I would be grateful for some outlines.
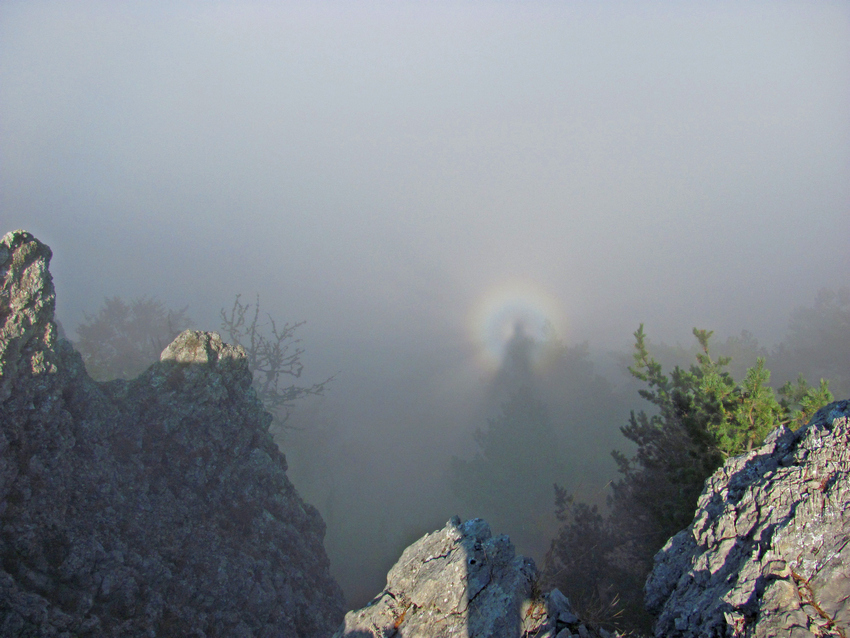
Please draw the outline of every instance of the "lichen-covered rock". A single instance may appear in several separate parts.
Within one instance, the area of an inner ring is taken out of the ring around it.
[[[303,502],[285,475],[286,463],[267,430],[271,419],[251,389],[251,376],[243,350],[223,343],[217,334],[186,331],[166,348],[160,361],[135,380],[95,383],[86,374],[80,356],[57,332],[53,317],[55,295],[48,269],[51,250],[24,231],[15,231],[0,240],[0,532],[0,636],[145,636],[324,637],[330,634],[342,618],[342,592],[330,576],[323,544],[324,524],[315,508]]]
[[[646,584],[646,606],[659,616],[655,631],[657,636],[674,637],[720,636],[764,637],[777,636],[850,636],[850,401],[840,401],[820,409],[808,425],[795,432],[782,427],[771,434],[763,447],[727,461],[707,482],[692,526],[671,538],[655,559],[655,567]]]
[[[12,392],[15,382],[20,378],[31,380],[46,371],[55,372],[55,366],[52,360],[52,350],[56,340],[56,329],[53,319],[55,304],[55,293],[47,267],[52,254],[48,246],[33,240],[32,236],[22,230],[5,235],[0,242],[0,272],[3,276],[0,285],[0,402],[8,399]]]
[[[489,526],[480,518],[462,523],[456,516],[441,530],[428,534],[407,548],[388,574],[386,588],[363,609],[349,612],[333,638],[389,638],[393,636],[408,638],[445,638],[454,637],[477,638],[569,638],[574,635],[586,638],[610,635],[581,622],[572,612],[568,599],[557,590],[544,595],[537,589],[538,573],[533,560],[516,555],[508,536],[492,536]]]

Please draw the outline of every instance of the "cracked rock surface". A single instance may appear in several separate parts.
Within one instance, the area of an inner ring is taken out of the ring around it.
[[[761,448],[727,461],[706,483],[693,524],[669,540],[655,559],[655,567],[646,584],[646,606],[659,616],[655,631],[657,636],[674,637],[720,636],[765,637],[850,636],[850,401],[840,401],[822,408],[806,426],[795,432],[782,427],[772,433]]]
[[[215,333],[186,331],[167,347],[160,360],[134,381],[93,382],[70,343],[58,337],[53,315],[55,295],[48,268],[51,250],[25,231],[15,231],[0,239],[0,636],[112,637],[129,636],[327,637],[342,619],[342,591],[331,577],[323,544],[324,524],[316,509],[302,501],[285,474],[286,463],[267,430],[271,420],[251,388],[251,376],[243,349],[224,344]]]
[[[348,613],[333,638],[445,638],[449,637],[482,638],[559,638],[609,636],[582,623],[571,611],[569,600],[556,589],[544,596],[536,589],[538,573],[533,561],[515,554],[514,548],[507,535],[493,536],[487,523],[480,518],[462,522],[456,516],[442,529],[427,535],[407,548],[388,574],[385,589],[364,608]]]

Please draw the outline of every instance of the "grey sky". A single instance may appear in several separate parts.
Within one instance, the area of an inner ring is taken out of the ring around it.
[[[467,516],[447,491],[448,460],[475,451],[470,431],[483,426],[487,381],[515,318],[552,321],[566,344],[590,340],[592,353],[627,348],[640,321],[654,340],[690,343],[692,326],[716,329],[721,338],[748,328],[767,346],[782,338],[792,308],[811,304],[818,288],[847,286],[850,265],[850,2],[87,2],[4,1],[0,2],[0,233],[25,227],[53,248],[59,315],[69,332],[107,296],[155,295],[172,308],[187,306],[198,328],[217,329],[219,310],[241,292],[280,319],[302,320],[310,381],[340,372],[324,402],[297,413],[310,427],[284,444],[294,482],[329,522],[326,542],[336,574],[355,606],[375,595],[400,548],[456,513]],[[623,446],[622,419],[556,424],[573,447],[563,464],[565,486],[599,498],[614,470],[608,451]]]
[[[154,294],[210,323],[235,292],[260,292],[269,310],[292,319],[308,319],[311,347],[349,342],[364,348],[437,336],[475,350],[470,314],[480,299],[509,280],[525,282],[557,301],[565,319],[559,327],[565,340],[626,345],[640,320],[654,333],[685,341],[695,323],[732,334],[747,327],[768,341],[781,336],[790,308],[811,301],[815,288],[847,284],[850,219],[850,5],[841,2],[769,3],[534,3],[6,2],[0,5],[0,217],[4,231],[24,226],[52,245],[61,314],[73,325],[107,295]]]

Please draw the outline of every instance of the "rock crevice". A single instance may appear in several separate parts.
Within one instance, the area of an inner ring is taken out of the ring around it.
[[[572,612],[568,599],[557,590],[544,594],[538,590],[538,572],[532,560],[515,554],[514,548],[507,536],[493,536],[487,523],[479,518],[462,522],[456,516],[442,529],[426,535],[406,549],[388,574],[386,588],[364,608],[348,613],[333,638],[389,638],[396,636],[407,638],[445,638],[463,636],[470,638],[568,638],[572,636],[609,637],[607,632],[582,622]]]
[[[839,401],[820,410],[807,426],[795,432],[783,427],[773,431],[761,448],[729,460],[707,480],[693,524],[669,540],[655,559],[655,567],[646,584],[646,606],[659,616],[656,626],[657,636],[845,636],[850,635],[850,474],[850,401]]]

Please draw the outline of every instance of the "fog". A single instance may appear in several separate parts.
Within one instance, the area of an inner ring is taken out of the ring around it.
[[[24,227],[52,247],[58,316],[69,334],[109,296],[154,296],[171,308],[187,307],[196,328],[219,329],[219,310],[240,293],[280,320],[307,321],[300,329],[308,382],[336,375],[325,397],[297,408],[292,421],[305,429],[282,438],[296,485],[326,516],[332,566],[354,604],[379,591],[385,571],[405,544],[458,514],[472,516],[445,486],[447,462],[474,454],[473,434],[499,406],[492,389],[516,321],[539,340],[546,324],[570,348],[586,342],[590,358],[616,388],[627,382],[608,352],[626,352],[641,321],[654,340],[690,344],[692,326],[711,328],[722,338],[749,330],[766,346],[783,339],[793,309],[811,303],[817,289],[846,287],[850,261],[850,5],[842,2],[729,3],[309,2],[8,2],[0,6],[0,233]],[[573,434],[584,448],[573,461],[596,492],[614,475],[609,456],[630,409],[625,402],[610,421]]]

